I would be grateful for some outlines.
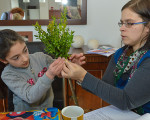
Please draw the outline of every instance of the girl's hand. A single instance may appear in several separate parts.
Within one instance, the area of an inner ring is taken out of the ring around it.
[[[82,65],[86,63],[84,54],[82,53],[78,54],[72,54],[70,58],[68,59],[72,61],[71,62],[75,63],[79,65]]]
[[[87,71],[80,66],[76,64],[72,63],[68,61],[66,61],[62,71],[61,72],[62,76],[65,78],[69,78],[80,81],[80,82],[83,81],[84,78],[87,72]]]
[[[62,70],[65,63],[65,59],[63,58],[59,58],[57,59],[51,64],[46,72],[46,76],[51,79],[55,79],[54,78],[57,74],[59,76],[60,75]]]

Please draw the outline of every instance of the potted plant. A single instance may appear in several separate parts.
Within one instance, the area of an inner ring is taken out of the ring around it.
[[[36,31],[38,31],[38,34],[33,36],[37,37],[36,38],[36,39],[40,39],[44,44],[45,46],[45,50],[47,53],[52,55],[56,57],[54,58],[63,57],[68,58],[69,55],[68,54],[70,48],[72,43],[73,43],[73,41],[74,31],[70,30],[67,26],[67,16],[66,18],[67,13],[67,9],[65,8],[64,7],[64,12],[61,13],[60,21],[58,24],[56,18],[54,17],[53,16],[52,21],[50,21],[47,27],[47,31],[44,31],[37,21],[36,24],[34,26]]]

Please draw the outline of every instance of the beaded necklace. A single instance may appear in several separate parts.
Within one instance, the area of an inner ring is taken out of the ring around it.
[[[146,50],[139,51],[137,50],[129,55],[129,56],[126,55],[128,50],[129,50],[129,47],[127,47],[124,51],[122,55],[120,57],[116,65],[116,67],[114,71],[115,81],[115,86],[117,82],[120,78],[121,78],[122,74],[126,72],[132,67],[132,68],[129,79],[131,79],[131,76],[132,78],[134,72],[136,71],[137,65],[142,56],[148,51]]]

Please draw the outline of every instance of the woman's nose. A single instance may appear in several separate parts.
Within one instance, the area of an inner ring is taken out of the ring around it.
[[[120,26],[120,31],[121,31],[125,30],[126,26],[123,24],[124,25]]]

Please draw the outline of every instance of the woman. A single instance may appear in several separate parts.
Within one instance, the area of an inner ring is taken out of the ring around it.
[[[63,70],[61,73],[63,77],[70,78],[74,79],[80,82],[82,87],[87,90],[98,96],[107,102],[121,109],[128,109],[136,111],[139,114],[150,113],[150,56],[150,4],[150,0],[131,0],[123,6],[122,11],[121,19],[118,24],[120,28],[122,40],[125,46],[119,49],[112,57],[110,61],[107,69],[101,81],[89,73],[81,67],[70,62],[66,62],[66,64],[63,68]]]

